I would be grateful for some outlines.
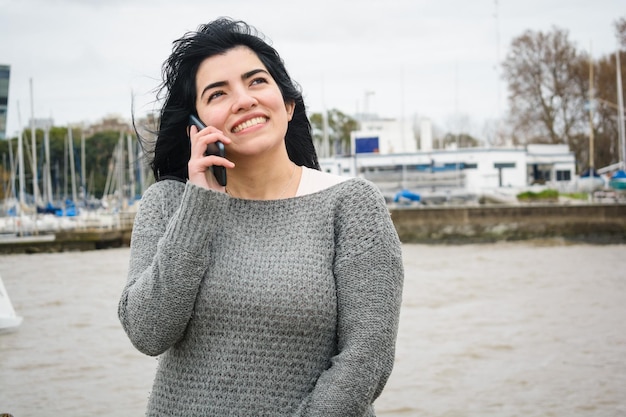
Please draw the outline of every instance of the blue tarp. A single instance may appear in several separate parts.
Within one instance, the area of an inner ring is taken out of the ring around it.
[[[65,216],[68,217],[73,217],[77,215],[78,215],[78,209],[73,201],[69,199],[65,201],[65,208],[59,208],[55,211],[55,215],[59,217]]]
[[[626,172],[623,170],[617,170],[611,177],[611,179],[626,179]]]
[[[405,189],[400,191],[396,194],[394,198],[394,202],[399,202],[401,198],[402,199],[407,199],[411,201],[419,202],[421,199],[420,195]]]

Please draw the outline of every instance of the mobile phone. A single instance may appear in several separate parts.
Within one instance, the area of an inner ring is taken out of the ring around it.
[[[205,151],[204,156],[212,155],[216,155],[221,157],[225,157],[225,148],[222,142],[218,141],[208,145]],[[211,169],[216,179],[221,186],[226,186],[226,168],[221,166],[213,165]],[[200,131],[206,127],[202,121],[198,117],[193,114],[189,115],[189,125],[195,125]]]

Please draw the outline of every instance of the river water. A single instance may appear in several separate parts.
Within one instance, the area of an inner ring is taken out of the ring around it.
[[[597,246],[550,241],[453,246],[403,245],[406,274],[396,364],[388,385],[376,404],[378,417],[557,416],[586,416],[611,417],[626,416],[626,245]],[[0,273],[16,310],[25,320],[16,332],[0,335],[0,413],[11,413],[14,417],[49,416],[143,416],[157,360],[138,353],[126,338],[117,318],[117,301],[125,280],[129,253],[128,248],[84,252],[26,255],[0,255]]]

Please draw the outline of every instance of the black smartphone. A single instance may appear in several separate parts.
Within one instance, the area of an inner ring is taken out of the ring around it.
[[[212,155],[216,155],[221,157],[225,157],[225,148],[222,142],[218,141],[208,145],[205,152],[205,156]],[[226,168],[221,166],[213,165],[211,169],[216,179],[221,186],[226,186]],[[203,129],[206,127],[202,121],[195,115],[191,114],[189,117],[189,125],[195,125],[198,129],[198,131]]]

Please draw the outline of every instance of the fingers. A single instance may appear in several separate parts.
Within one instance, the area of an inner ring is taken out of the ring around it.
[[[199,158],[203,157],[208,145],[211,143],[220,142],[226,145],[230,144],[232,141],[219,130],[211,126],[205,128],[200,131],[199,132],[196,126],[191,126],[190,129],[191,151],[191,158]]]
[[[230,144],[232,141],[219,130],[211,126],[198,131],[197,127],[191,125],[190,130],[191,153],[188,165],[189,181],[199,186],[206,188],[223,191],[224,189],[215,179],[211,171],[211,166],[222,166],[226,168],[234,168],[234,163],[223,157],[215,155],[205,155],[205,151],[210,144],[220,141],[224,144]]]

